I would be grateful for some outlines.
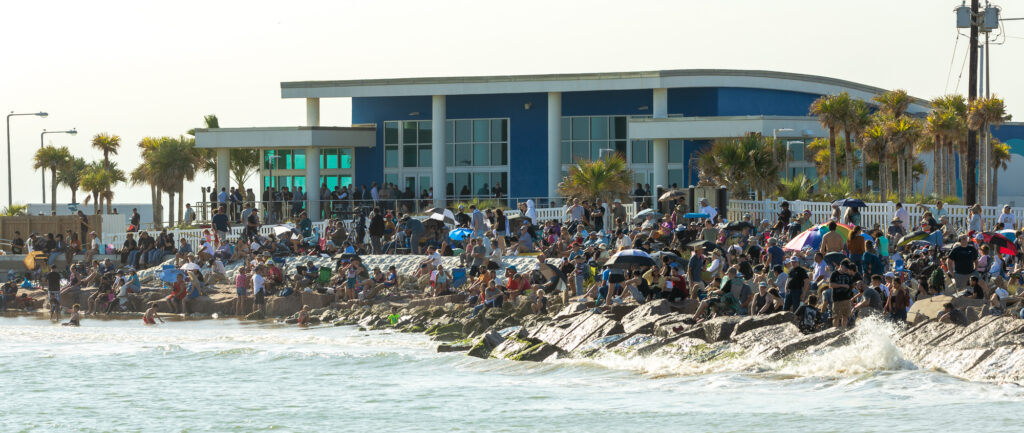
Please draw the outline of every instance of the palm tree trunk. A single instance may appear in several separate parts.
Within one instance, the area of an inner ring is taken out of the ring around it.
[[[884,177],[885,179],[885,165],[884,158],[879,158],[878,167],[877,185],[879,192],[879,202],[887,202],[887,192],[885,188]]]
[[[966,152],[958,152],[959,159],[960,185],[960,197],[963,198],[966,196],[966,185],[967,163]]]
[[[175,192],[172,190],[167,190],[166,193],[168,197],[168,222],[167,227],[175,227],[175,216],[174,212],[175,204]]]
[[[154,226],[159,229],[163,227],[163,210],[162,195],[163,193],[160,187],[155,187],[155,196],[153,204]]]
[[[854,157],[852,145],[849,132],[844,131],[845,143],[845,166],[846,176],[850,178],[852,186],[856,189],[856,184],[855,173],[853,169],[853,159]]]
[[[71,203],[77,203],[77,188],[71,188],[71,195],[72,193]]]
[[[179,188],[177,192],[178,196],[177,220],[180,224],[184,219],[184,212],[183,214],[184,206],[183,195],[184,185],[184,180],[181,180]]]
[[[829,147],[830,151],[829,170],[829,180],[834,181],[838,178],[837,167],[837,155],[835,131],[831,129],[829,136]]]
[[[991,190],[990,199],[990,203],[997,204],[998,197],[997,193],[998,179],[998,169],[993,169],[992,171],[990,192]]]
[[[56,196],[57,185],[56,174],[56,169],[51,167],[51,210],[52,214],[56,214],[57,201]]]
[[[898,197],[901,202],[905,200],[905,184],[904,180],[905,172],[905,167],[903,163],[903,159],[902,155],[897,157],[897,191]]]
[[[99,193],[100,192],[96,191],[92,193],[94,208],[94,214],[98,214],[100,209],[99,206],[100,206],[99,199]]]
[[[112,214],[112,197],[113,195],[110,189],[109,189],[105,192],[104,196],[106,199],[106,214]]]
[[[933,188],[932,193],[938,197],[942,197],[940,190],[940,186],[942,185],[941,178],[941,144],[937,139],[933,151],[933,165],[932,172]]]

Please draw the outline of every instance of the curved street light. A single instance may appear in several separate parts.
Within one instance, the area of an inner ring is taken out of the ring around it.
[[[44,129],[40,135],[40,150],[44,147],[44,134],[65,133],[73,136],[78,134],[76,128],[72,128],[72,129],[64,131],[48,131]],[[42,203],[46,203],[45,184],[45,169],[41,169],[42,193]]]
[[[49,115],[45,112],[27,113],[16,113],[12,112],[6,116],[7,148],[8,193],[8,208],[13,207],[12,192],[11,157],[10,134],[10,118],[13,116],[27,116],[32,115],[45,118]]]

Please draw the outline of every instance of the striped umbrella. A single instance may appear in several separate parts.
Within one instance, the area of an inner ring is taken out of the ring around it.
[[[852,233],[854,226],[846,224],[838,223],[836,225],[836,231],[842,236],[844,240],[849,241],[851,233]],[[828,224],[822,224],[817,226],[812,229],[817,229],[822,236],[829,231]]]
[[[816,228],[811,228],[801,233],[787,243],[783,248],[785,250],[797,251],[809,247],[815,250],[820,248],[822,234]]]

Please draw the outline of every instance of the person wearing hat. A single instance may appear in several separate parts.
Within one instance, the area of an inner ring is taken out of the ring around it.
[[[1008,204],[1003,206],[1002,212],[997,219],[997,223],[1002,223],[1005,229],[1009,229],[1016,230],[1018,226],[1015,215],[1011,213],[1011,208]]]
[[[701,198],[699,202],[700,206],[700,213],[704,213],[708,215],[708,221],[714,221],[717,215],[718,215],[718,211],[714,207],[710,206],[708,200],[705,198]]]
[[[620,199],[616,198],[613,202],[611,209],[612,221],[616,221],[621,220],[625,221],[627,218],[627,214],[626,209],[622,206],[622,202]]]
[[[894,239],[898,239],[906,234],[906,230],[904,224],[904,220],[899,217],[900,216],[895,216],[892,220],[886,231],[886,234]]]

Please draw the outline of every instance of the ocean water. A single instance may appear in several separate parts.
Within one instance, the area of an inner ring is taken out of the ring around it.
[[[1024,431],[1024,389],[1017,384],[969,382],[937,371],[920,369],[902,356],[886,330],[867,327],[851,346],[781,364],[741,358],[715,364],[687,364],[669,359],[602,356],[596,359],[533,363],[477,359],[458,354],[437,354],[434,343],[422,335],[385,332],[361,332],[352,327],[330,327],[301,330],[292,326],[246,323],[233,320],[177,321],[145,328],[138,320],[84,320],[81,328],[62,327],[38,318],[0,316],[0,432],[491,432],[748,432],[752,431],[817,432]]]

